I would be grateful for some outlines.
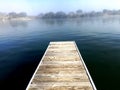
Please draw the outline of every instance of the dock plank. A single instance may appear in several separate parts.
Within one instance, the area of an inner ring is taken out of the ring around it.
[[[89,73],[86,68],[86,67],[81,59],[83,58],[78,54],[80,54],[74,41],[65,41],[63,42],[50,42],[50,43],[42,59],[33,76],[26,89],[27,90],[96,90],[95,85],[94,87],[92,82],[91,84],[91,79],[89,75]]]

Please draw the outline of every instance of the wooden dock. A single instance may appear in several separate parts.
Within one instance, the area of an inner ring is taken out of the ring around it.
[[[88,71],[86,66],[83,60],[75,42],[73,41],[66,41],[64,42],[50,42],[50,43],[43,57],[36,70],[27,87],[26,90],[97,90]]]

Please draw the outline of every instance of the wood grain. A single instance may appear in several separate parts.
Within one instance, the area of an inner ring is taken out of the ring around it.
[[[78,53],[78,51],[75,45],[75,42],[71,42],[73,41],[69,42],[50,42],[50,43],[42,60],[40,64],[29,85],[28,90],[94,90],[90,81],[87,73]]]

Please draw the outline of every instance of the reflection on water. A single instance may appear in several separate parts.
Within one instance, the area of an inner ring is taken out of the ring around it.
[[[9,21],[10,25],[13,27],[19,27],[19,26],[23,27],[27,27],[27,21]]]
[[[31,77],[47,46],[50,41],[58,41],[71,40],[75,40],[86,64],[95,83],[98,90],[119,90],[120,70],[119,72],[120,66],[120,18],[118,17],[104,18],[106,17],[100,17],[96,18],[91,18],[69,19],[44,19],[28,21],[12,21],[0,24],[0,84],[1,88],[5,85],[9,86],[9,89],[16,90],[24,90],[26,87]],[[4,89],[6,88],[8,87],[4,87]]]
[[[52,25],[56,25],[54,24],[61,25],[62,25],[66,23],[67,22],[69,22],[70,24],[70,22],[75,24],[79,24],[77,25],[88,22],[91,23],[95,23],[99,21],[100,22],[106,24],[104,23],[108,23],[119,22],[120,24],[120,17],[108,17],[110,18],[106,17],[90,17],[92,18],[87,17],[85,18],[77,18],[73,19],[75,18],[71,19],[42,19],[38,20],[40,24],[41,22],[41,21],[47,24]]]
[[[65,23],[63,22],[67,20],[59,19],[44,19],[41,21],[43,21],[47,24],[52,25],[56,24],[61,25]]]

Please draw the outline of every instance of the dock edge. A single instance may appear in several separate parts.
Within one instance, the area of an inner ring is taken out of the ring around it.
[[[77,49],[78,53],[83,64],[87,74],[92,86],[94,90],[98,90],[97,89],[90,74],[85,63],[79,50],[75,41],[74,41],[76,49]]]

